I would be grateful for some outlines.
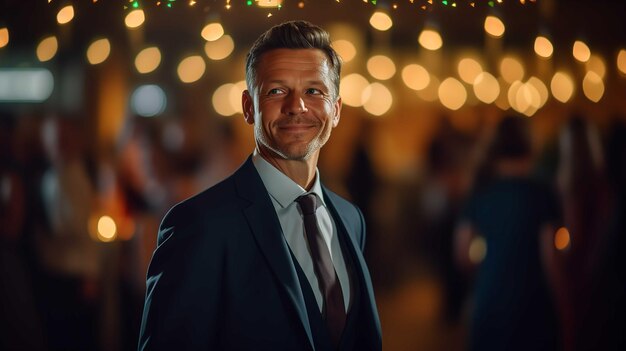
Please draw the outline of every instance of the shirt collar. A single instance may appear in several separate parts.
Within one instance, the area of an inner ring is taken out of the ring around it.
[[[325,205],[321,184],[319,177],[319,171],[316,167],[316,172],[315,179],[310,191],[308,192],[298,184],[268,162],[255,150],[252,156],[253,163],[263,182],[270,196],[275,199],[283,209],[292,203],[300,196],[309,193],[315,194],[321,202],[321,205]]]

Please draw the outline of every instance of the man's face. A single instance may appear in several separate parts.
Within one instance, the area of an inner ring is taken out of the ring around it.
[[[261,153],[270,157],[288,160],[307,160],[312,156],[318,154],[320,149],[329,139],[332,128],[336,127],[339,121],[341,106],[341,100],[338,96],[331,79],[332,71],[327,57],[320,49],[275,49],[262,54],[256,70],[256,85],[253,92],[245,91],[242,101],[245,120],[250,124],[254,124],[255,138]]]

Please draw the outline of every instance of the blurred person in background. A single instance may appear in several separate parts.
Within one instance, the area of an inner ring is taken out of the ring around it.
[[[583,116],[573,115],[564,125],[559,136],[559,160],[557,170],[557,181],[563,212],[563,226],[555,234],[554,230],[546,232],[543,239],[543,248],[556,295],[563,328],[563,350],[589,350],[598,349],[600,339],[595,338],[592,331],[598,324],[597,305],[603,298],[601,293],[593,299],[594,291],[598,287],[600,275],[606,267],[600,269],[599,263],[604,259],[601,246],[609,229],[612,204],[600,134],[597,128]]]
[[[530,178],[533,162],[533,155],[528,120],[517,116],[507,116],[499,123],[487,152],[484,167],[479,173],[475,186],[462,213],[455,240],[455,251],[458,262],[468,273],[475,270],[468,344],[468,350],[558,350],[558,327],[556,313],[540,253],[540,233],[558,220],[559,214],[557,199],[551,188]]]
[[[100,270],[100,245],[89,235],[88,224],[93,209],[94,191],[93,177],[87,171],[87,143],[78,118],[49,116],[42,122],[41,135],[44,150],[48,157],[50,166],[41,179],[42,198],[48,227],[35,238],[36,250],[41,268],[41,273],[36,282],[50,349],[94,349],[96,345],[96,318],[97,298]]]
[[[24,170],[18,158],[16,148],[17,122],[15,115],[0,113],[0,349],[5,350],[23,349],[34,350],[44,350],[43,334],[40,317],[36,305],[33,288],[32,275],[27,257],[28,251],[25,235],[27,216],[27,198],[24,178]]]

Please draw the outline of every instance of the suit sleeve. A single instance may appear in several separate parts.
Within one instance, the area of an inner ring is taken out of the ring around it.
[[[223,261],[219,242],[213,242],[207,245],[209,235],[202,224],[177,224],[186,222],[178,219],[174,208],[166,217],[160,227],[158,244],[148,270],[146,294],[138,348],[140,350],[205,349],[219,349],[218,331],[220,291]]]

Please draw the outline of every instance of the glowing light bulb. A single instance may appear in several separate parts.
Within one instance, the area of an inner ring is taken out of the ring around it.
[[[405,84],[410,88],[418,91],[424,89],[429,85],[430,81],[430,76],[428,72],[425,68],[420,65],[416,64],[410,64],[405,67],[402,71],[402,78]]]
[[[360,107],[363,103],[361,98],[364,90],[369,84],[366,78],[361,75],[357,73],[353,73],[346,76],[341,79],[340,88],[340,95],[342,98],[342,102],[346,105],[356,107]]]
[[[157,69],[160,64],[161,60],[161,54],[160,50],[156,47],[150,47],[144,49],[136,56],[135,61],[135,66],[138,72],[144,74],[149,73]]]
[[[221,24],[219,23],[210,23],[205,26],[201,31],[201,35],[205,40],[210,41],[214,41],[218,39],[224,35],[224,30]]]
[[[382,55],[378,55],[370,58],[367,63],[367,69],[370,74],[375,78],[381,80],[386,80],[392,78],[396,71],[395,65],[392,59],[386,56]]]
[[[72,5],[70,5],[63,7],[57,14],[57,22],[60,24],[65,24],[70,22],[74,17],[74,9]]]
[[[372,27],[380,31],[386,31],[390,29],[392,27],[393,23],[393,22],[390,16],[382,12],[378,11],[377,10],[370,18],[369,22]]]
[[[114,240],[117,234],[117,226],[114,220],[109,216],[103,216],[98,219],[97,225],[97,235],[100,240],[104,242],[109,242]]]
[[[104,38],[105,39],[100,39],[95,41],[88,47],[87,54],[87,58],[89,63],[93,65],[99,64],[103,62],[107,59],[110,54],[111,47],[108,39]]]
[[[572,52],[575,59],[581,62],[586,62],[590,59],[591,55],[591,52],[589,48],[584,42],[580,41],[576,41],[573,46]]]
[[[421,46],[428,50],[435,51],[441,48],[443,44],[443,41],[440,34],[436,31],[427,29],[422,31],[418,38],[418,42],[419,42]]]
[[[0,48],[2,48],[8,45],[9,41],[9,33],[8,28],[4,27],[5,28],[0,28]]]
[[[144,23],[145,19],[145,15],[143,10],[141,9],[137,9],[128,13],[125,18],[125,25],[129,28],[136,28],[140,26]]]
[[[553,52],[553,46],[549,39],[545,37],[541,36],[538,36],[535,40],[534,47],[535,53],[539,56],[544,58],[548,58],[552,56]]]
[[[498,17],[494,16],[487,16],[484,23],[484,28],[487,33],[491,36],[497,38],[498,38],[502,37],[505,31],[505,26],[504,24]]]
[[[206,69],[206,65],[204,61],[201,56],[196,55],[194,56],[190,56],[182,60],[178,66],[177,71],[180,80],[185,83],[191,83],[196,81],[200,79],[204,73]]]
[[[44,62],[51,60],[56,54],[58,49],[58,42],[56,36],[49,36],[41,41],[37,47],[36,54],[39,61]]]

